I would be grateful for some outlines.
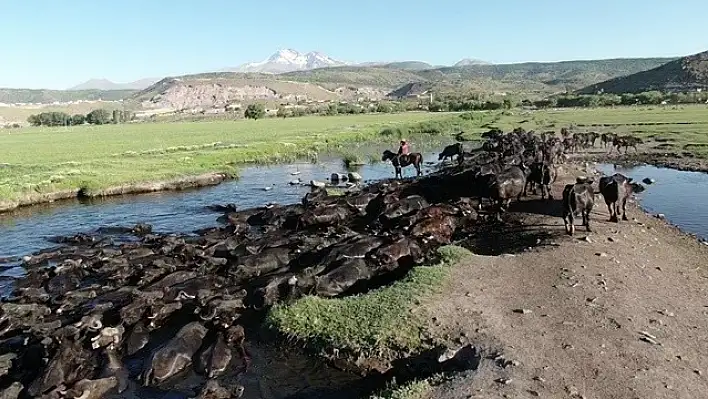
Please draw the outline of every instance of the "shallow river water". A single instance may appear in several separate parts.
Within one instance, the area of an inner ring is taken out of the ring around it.
[[[651,214],[663,214],[669,222],[687,232],[695,234],[703,239],[708,241],[708,209],[705,204],[708,199],[708,174],[700,172],[691,172],[665,168],[660,168],[649,165],[627,166],[608,164],[598,164],[597,169],[608,175],[620,173],[639,182],[646,178],[655,179],[654,183],[649,185],[642,183],[645,187],[645,191],[637,195],[641,207]]]
[[[17,276],[23,270],[12,267],[21,256],[56,245],[46,239],[56,236],[65,236],[109,226],[131,226],[137,223],[151,223],[155,232],[188,232],[216,225],[216,218],[221,215],[208,209],[208,205],[233,203],[240,209],[262,206],[268,203],[289,204],[299,202],[311,188],[306,184],[313,180],[327,182],[332,173],[348,173],[341,160],[331,158],[317,163],[301,162],[284,165],[249,167],[239,170],[240,179],[215,186],[191,190],[111,197],[84,202],[76,200],[58,202],[54,204],[26,208],[7,214],[0,214],[0,258],[5,258],[4,263],[0,263],[0,276]],[[355,170],[364,177],[364,182],[393,177],[395,172],[389,162],[362,165]],[[404,178],[416,175],[413,167],[404,168]],[[423,174],[428,173],[434,166],[427,162],[423,167]],[[424,158],[437,160],[437,154],[424,153]],[[290,184],[299,178],[303,184]]]

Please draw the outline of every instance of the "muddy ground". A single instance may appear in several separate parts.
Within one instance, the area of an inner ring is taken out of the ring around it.
[[[479,367],[433,388],[425,395],[432,398],[637,398],[704,398],[708,389],[708,246],[632,206],[628,210],[629,222],[611,223],[602,196],[597,196],[597,204],[592,214],[592,234],[579,226],[574,237],[564,236],[559,200],[547,205],[532,197],[515,206],[511,225],[486,239],[512,250],[515,235],[536,236],[540,245],[512,255],[493,256],[473,255],[454,271],[444,298],[427,307],[427,311],[437,316],[430,321],[432,334],[446,338],[450,346],[472,343],[482,354]],[[566,171],[553,188],[556,198],[560,198],[563,185],[585,171]]]

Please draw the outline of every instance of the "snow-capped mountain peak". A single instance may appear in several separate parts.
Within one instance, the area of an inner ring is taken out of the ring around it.
[[[241,72],[280,73],[302,70],[306,70],[319,68],[346,65],[346,63],[339,61],[319,52],[311,52],[304,54],[292,49],[281,49],[265,60],[260,62],[244,64],[234,69],[234,71]]]

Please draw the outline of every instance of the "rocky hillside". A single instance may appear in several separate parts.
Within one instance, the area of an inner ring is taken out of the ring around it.
[[[578,89],[593,83],[654,68],[673,59],[649,58],[558,62],[554,63],[529,63],[498,65],[480,64],[456,67],[417,69],[422,64],[410,63],[386,64],[378,66],[343,66],[302,70],[278,74],[224,72],[194,75],[165,79],[133,96],[147,108],[169,108],[177,110],[199,108],[220,108],[229,104],[253,101],[289,102],[302,101],[350,100],[360,98],[379,99],[390,93],[408,93],[411,85],[438,92],[475,90],[480,91],[511,91],[549,93],[570,89]]]
[[[591,94],[599,92],[622,94],[623,93],[637,93],[655,90],[664,91],[675,91],[684,92],[699,89],[708,89],[708,51],[671,61],[655,68],[625,76],[615,78],[591,85],[578,91],[583,94]]]
[[[236,106],[255,101],[264,101],[274,106],[281,103],[292,103],[304,101],[330,101],[361,96],[368,98],[382,98],[386,91],[368,87],[340,87],[330,90],[315,84],[283,80],[263,74],[221,73],[184,76],[179,78],[167,78],[136,94],[130,98],[139,102],[143,108],[154,108],[180,110],[207,109],[225,108],[229,106]]]

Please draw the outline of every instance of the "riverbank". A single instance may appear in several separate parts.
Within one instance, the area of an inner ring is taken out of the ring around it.
[[[163,181],[144,183],[127,184],[101,189],[88,189],[84,187],[76,189],[63,190],[49,193],[39,193],[29,194],[18,200],[12,201],[0,201],[0,213],[14,210],[20,207],[35,205],[69,199],[78,198],[97,198],[117,195],[140,194],[162,191],[172,191],[217,185],[235,176],[223,173],[208,173],[196,176],[179,178]]]
[[[480,238],[455,243],[475,251],[438,270],[439,276],[419,297],[415,290],[406,304],[396,303],[397,295],[386,295],[392,286],[354,298],[332,299],[304,299],[274,310],[278,326],[293,339],[315,344],[316,351],[331,360],[340,360],[340,366],[377,367],[382,371],[395,362],[441,344],[453,349],[472,344],[480,353],[476,369],[440,383],[428,383],[424,378],[390,391],[380,397],[405,399],[479,397],[618,398],[637,397],[668,398],[698,398],[708,387],[708,349],[695,343],[708,339],[705,305],[708,247],[677,228],[647,214],[632,203],[628,209],[629,221],[612,224],[600,195],[591,216],[592,234],[578,226],[575,238],[564,235],[559,201],[546,202],[532,197],[512,206],[507,225]],[[554,188],[555,197],[560,199],[563,185],[592,170],[566,164]],[[411,336],[410,331],[418,332],[403,352],[388,336],[400,334]],[[400,320],[392,323],[385,309],[398,308]],[[386,322],[379,326],[379,313],[384,313]],[[425,268],[410,273],[409,280]],[[356,314],[352,320],[343,315]]]
[[[280,163],[303,159],[315,159],[323,153],[354,154],[367,161],[371,158],[380,159],[380,154],[357,153],[361,147],[375,143],[388,143],[394,150],[399,137],[405,135],[415,142],[442,140],[461,129],[478,129],[484,118],[472,121],[461,118],[456,114],[405,113],[397,114],[313,117],[248,121],[87,126],[47,129],[25,129],[9,135],[0,136],[0,145],[5,151],[0,169],[0,202],[5,210],[20,206],[74,197],[80,192],[101,196],[131,192],[153,192],[152,186],[166,190],[212,183],[202,177],[211,174],[234,176],[239,165]]]

